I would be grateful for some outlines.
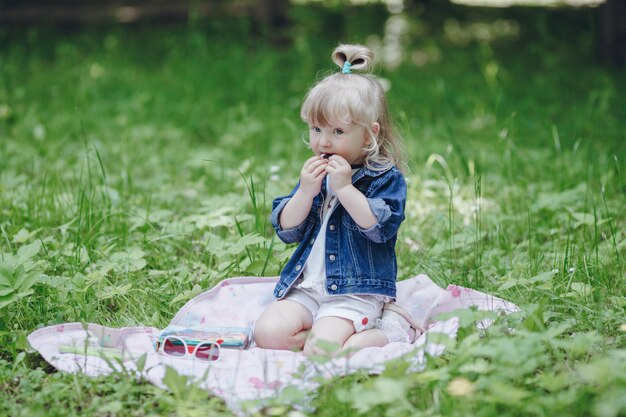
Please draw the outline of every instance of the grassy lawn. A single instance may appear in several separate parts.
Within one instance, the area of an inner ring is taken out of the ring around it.
[[[302,97],[318,75],[333,68],[328,56],[338,41],[367,41],[385,51],[400,50],[403,61],[378,73],[388,81],[390,105],[409,152],[407,217],[398,244],[399,279],[426,272],[438,285],[459,284],[503,297],[522,307],[523,316],[499,319],[487,332],[476,331],[477,312],[464,313],[459,338],[442,357],[430,359],[423,373],[406,373],[403,363],[395,363],[381,376],[354,375],[324,384],[313,402],[317,415],[554,416],[626,416],[626,163],[626,78],[623,70],[604,68],[594,56],[592,22],[570,11],[499,10],[434,19],[419,9],[381,21],[386,12],[375,6],[342,10],[308,6],[294,9],[293,45],[279,49],[251,37],[246,21],[235,19],[197,23],[188,27],[119,27],[57,32],[46,30],[0,31],[0,415],[93,416],[232,415],[220,400],[195,389],[165,391],[122,375],[94,378],[58,373],[27,348],[26,335],[39,327],[78,320],[115,326],[149,325],[163,328],[186,301],[228,276],[277,275],[292,249],[277,240],[267,220],[272,199],[289,191],[308,152],[301,140],[306,130],[298,115]],[[269,415],[303,415],[279,405],[265,411]]]

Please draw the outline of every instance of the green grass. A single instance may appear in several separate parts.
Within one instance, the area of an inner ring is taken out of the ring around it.
[[[379,8],[327,9],[312,7],[294,9],[293,47],[279,49],[250,38],[246,21],[209,22],[194,28],[105,28],[62,34],[44,30],[0,33],[0,306],[0,415],[230,415],[222,402],[196,390],[161,390],[123,375],[95,378],[57,373],[36,354],[27,353],[25,335],[40,327],[75,320],[112,326],[141,325],[164,327],[186,300],[229,276],[278,274],[291,251],[275,238],[267,221],[272,199],[289,191],[308,152],[300,139],[306,130],[298,118],[299,102],[317,75],[332,67],[327,57],[337,41],[364,41],[370,32],[383,37]],[[524,318],[500,319],[484,334],[474,330],[478,314],[467,311],[459,337],[443,357],[430,359],[423,373],[406,373],[406,363],[395,363],[380,377],[354,375],[324,384],[313,403],[319,416],[355,415],[512,416],[558,415],[611,417],[626,414],[626,279],[625,72],[603,67],[593,55],[593,32],[588,20],[570,11],[488,11],[463,16],[454,8],[461,32],[442,31],[444,19],[412,12],[402,50],[408,59],[396,69],[380,71],[390,83],[389,100],[409,153],[407,218],[401,231],[398,248],[400,280],[424,272],[442,286],[453,283],[496,294],[522,306]],[[479,41],[468,22],[513,21],[519,31],[490,41]],[[289,414],[290,410],[279,405],[266,411],[271,415]]]

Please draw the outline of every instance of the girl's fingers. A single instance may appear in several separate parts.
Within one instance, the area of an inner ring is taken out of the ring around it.
[[[351,168],[348,164],[344,165],[340,163],[336,162],[331,162],[324,168],[328,171],[331,170],[335,172],[338,171],[350,171],[351,173]]]
[[[327,164],[321,164],[314,169],[311,174],[314,178],[316,178],[321,174],[325,174],[326,172]]]
[[[339,155],[335,155],[337,154],[333,155],[328,159],[331,162],[335,162],[341,165],[343,165],[347,164],[347,162],[344,158]]]
[[[305,161],[303,167],[308,167],[312,164],[318,161],[322,160],[324,159],[317,155],[315,156],[314,156]]]
[[[320,183],[323,181],[327,174],[325,171],[323,171],[314,178],[315,181]]]
[[[313,156],[306,160],[302,166],[302,169],[307,169],[311,164],[312,163],[319,160],[319,156],[315,155],[317,156]]]
[[[318,169],[318,168],[326,166],[328,163],[328,161],[323,159],[320,159],[312,161],[307,161],[307,162],[303,168],[304,171],[308,173],[312,173]]]

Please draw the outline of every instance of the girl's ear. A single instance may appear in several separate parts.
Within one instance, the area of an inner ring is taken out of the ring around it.
[[[372,132],[377,136],[380,130],[380,126],[378,122],[374,122],[372,125]]]
[[[371,131],[376,139],[380,131],[380,127],[379,123],[375,122],[372,124]],[[366,133],[365,138],[365,143],[366,147],[371,145],[371,141],[372,139],[369,133]]]

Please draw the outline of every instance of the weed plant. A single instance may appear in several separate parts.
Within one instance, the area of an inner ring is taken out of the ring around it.
[[[332,67],[328,55],[337,41],[367,41],[384,51],[399,45],[403,63],[379,70],[389,87],[391,107],[409,154],[407,218],[400,232],[398,251],[400,280],[425,272],[442,287],[454,283],[498,295],[519,305],[524,314],[498,319],[487,331],[476,331],[479,312],[463,312],[459,336],[442,357],[430,358],[423,372],[409,373],[405,362],[392,363],[379,378],[359,374],[324,383],[312,404],[317,415],[554,416],[626,416],[625,175],[626,79],[623,72],[602,67],[593,54],[593,34],[587,22],[564,12],[502,11],[436,20],[416,9],[384,26],[380,8],[325,9],[320,6],[294,7],[293,45],[283,49],[251,37],[245,19],[200,22],[191,27],[115,27],[62,33],[39,29],[0,32],[0,367],[0,415],[127,416],[169,415],[231,415],[222,403],[171,375],[169,392],[123,375],[95,378],[57,373],[27,348],[26,334],[43,326],[72,321],[92,322],[115,327],[138,325],[164,327],[186,301],[225,278],[251,275],[276,276],[294,249],[276,240],[268,220],[272,199],[289,191],[308,152],[301,139],[307,130],[298,117],[300,101],[316,77]],[[279,403],[267,415],[300,415]],[[406,28],[399,38],[389,31],[401,24]]]

